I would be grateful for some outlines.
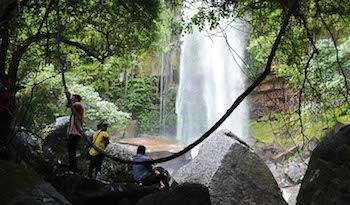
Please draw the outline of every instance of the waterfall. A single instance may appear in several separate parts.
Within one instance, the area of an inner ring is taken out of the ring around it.
[[[236,22],[231,25],[225,24],[223,21],[218,28],[209,32],[208,27],[201,31],[194,27],[192,34],[184,34],[181,48],[181,52],[179,84],[176,103],[177,123],[177,140],[186,144],[192,143],[194,141],[212,126],[226,111],[231,106],[234,101],[245,89],[245,76],[242,71],[244,67],[243,57],[244,57],[246,41],[246,33],[237,27],[244,27],[244,23],[240,22]],[[247,138],[248,109],[247,105],[244,101],[231,115],[223,124],[219,129],[228,129],[244,140]],[[185,9],[185,13],[192,12]],[[223,37],[226,36],[227,41]]]

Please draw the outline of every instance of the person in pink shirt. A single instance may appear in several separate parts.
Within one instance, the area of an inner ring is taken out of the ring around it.
[[[82,99],[80,95],[75,95],[77,94],[71,95],[68,91],[67,95],[71,96],[71,101],[67,103],[67,107],[71,107],[73,104],[73,108],[74,106],[76,112],[76,116],[75,116],[71,113],[69,121],[67,133],[68,133],[68,151],[69,165],[68,170],[74,172],[79,173],[79,170],[77,165],[76,152],[78,144],[79,141],[82,136],[78,130],[77,125],[82,129],[82,128],[84,121],[84,107],[82,103],[81,102]]]

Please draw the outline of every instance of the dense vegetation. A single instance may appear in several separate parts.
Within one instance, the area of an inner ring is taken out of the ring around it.
[[[172,38],[172,30],[177,29],[173,21],[174,15],[173,5],[160,1],[45,1],[24,1],[19,12],[15,7],[14,11],[16,16],[11,12],[3,14],[6,18],[1,25],[2,33],[1,74],[7,73],[10,78],[12,94],[11,103],[11,111],[16,114],[17,124],[37,132],[41,131],[57,117],[67,115],[60,75],[60,66],[57,54],[57,38],[60,33],[60,54],[65,67],[69,89],[74,93],[78,93],[82,96],[87,107],[88,125],[90,126],[102,119],[108,119],[115,129],[119,130],[125,127],[130,118],[139,119],[141,130],[147,132],[155,132],[159,111],[158,78],[138,74],[138,67],[142,66],[143,60],[155,58],[160,51],[169,48],[169,42]]]
[[[5,14],[8,20],[1,23],[1,43],[0,74],[8,73],[11,79],[11,88],[13,92],[12,111],[17,113],[17,123],[36,131],[40,131],[53,121],[56,117],[64,115],[68,112],[64,106],[63,93],[60,83],[59,66],[57,55],[57,33],[61,34],[61,52],[67,74],[68,83],[73,92],[81,93],[88,108],[89,121],[92,123],[107,117],[117,129],[123,128],[129,119],[139,119],[141,132],[155,133],[159,132],[159,80],[156,75],[142,74],[140,71],[150,59],[154,59],[162,51],[171,49],[181,30],[181,23],[189,32],[194,24],[202,28],[208,24],[214,29],[223,18],[242,19],[248,27],[248,50],[249,56],[246,60],[247,79],[252,80],[259,74],[266,61],[282,21],[295,1],[252,0],[244,1],[203,1],[196,14],[188,21],[179,21],[179,10],[184,2],[190,4],[194,1],[159,1],[155,0],[143,1],[99,1],[69,0],[53,1],[34,0],[24,2],[19,12]],[[294,98],[295,104],[287,111],[264,118],[266,124],[252,124],[253,132],[262,129],[269,130],[266,135],[272,137],[275,133],[265,127],[271,125],[271,119],[277,120],[279,133],[276,141],[283,141],[284,133],[288,133],[301,141],[308,137],[323,135],[316,132],[325,127],[332,127],[337,120],[347,121],[349,85],[347,81],[350,73],[349,24],[350,2],[343,0],[332,1],[322,0],[299,1],[287,31],[281,43],[272,66],[275,73],[280,76],[286,77],[297,94]],[[168,121],[174,124],[175,118],[171,114]],[[15,102],[15,94],[17,94],[17,106]]]

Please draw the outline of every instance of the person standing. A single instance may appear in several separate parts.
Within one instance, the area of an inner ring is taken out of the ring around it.
[[[100,179],[102,171],[102,165],[104,157],[104,155],[100,153],[95,149],[91,148],[89,152],[90,158],[90,163],[88,175],[91,179],[94,169],[95,171],[95,177],[96,179]],[[106,148],[109,143],[109,137],[107,131],[108,127],[108,123],[104,121],[103,122],[99,124],[99,130],[98,130],[93,134],[92,143],[98,148],[102,150]]]
[[[84,122],[84,107],[80,100],[82,100],[81,96],[76,94],[72,95],[66,90],[67,95],[69,96],[71,100],[67,103],[67,107],[69,107],[73,106],[76,112],[76,116],[72,113],[71,113],[68,126],[68,151],[69,165],[68,170],[74,172],[79,173],[80,171],[78,168],[76,156],[76,152],[78,144],[79,141],[82,136],[78,130],[77,126],[80,126],[81,130]]]

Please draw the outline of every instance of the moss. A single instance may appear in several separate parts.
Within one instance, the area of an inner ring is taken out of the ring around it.
[[[343,111],[346,109],[342,107],[340,108],[335,108],[324,113],[323,118],[315,116],[311,114],[307,115],[303,115],[302,119],[303,123],[304,133],[305,137],[301,134],[301,130],[299,118],[297,114],[283,113],[276,114],[272,116],[273,120],[269,120],[266,116],[262,118],[259,122],[254,120],[250,122],[250,128],[252,136],[256,139],[257,146],[263,146],[271,144],[279,145],[282,148],[286,148],[302,143],[306,139],[316,138],[321,139],[325,134],[325,128],[331,128],[335,126],[337,121],[338,121],[344,124],[350,124],[350,113]]]

